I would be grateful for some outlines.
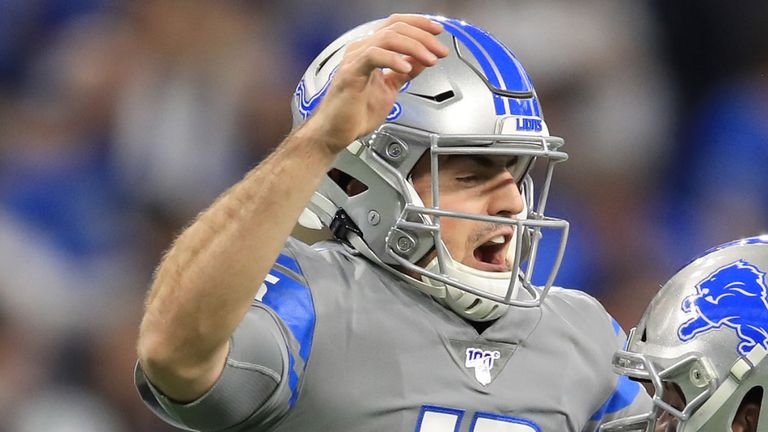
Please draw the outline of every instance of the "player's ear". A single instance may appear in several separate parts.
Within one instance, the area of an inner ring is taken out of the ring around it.
[[[741,405],[732,423],[732,430],[735,432],[756,432],[759,418],[760,407],[759,403],[751,402],[746,402]]]

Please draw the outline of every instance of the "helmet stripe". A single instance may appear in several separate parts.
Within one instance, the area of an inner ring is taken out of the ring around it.
[[[486,56],[481,49],[471,38],[455,25],[458,21],[442,17],[434,17],[442,23],[447,31],[466,45],[475,57],[483,70],[487,80],[494,86],[500,88],[499,78],[496,72]],[[495,108],[497,116],[507,114],[501,96],[492,93]]]
[[[485,31],[468,23],[454,19],[446,19],[446,21],[459,28],[474,39],[479,46],[486,52],[490,61],[494,64],[504,83],[496,86],[502,89],[512,91],[534,91],[531,81],[522,65],[507,47]],[[540,116],[540,110],[535,97],[531,99],[524,99],[506,98],[510,115]],[[479,57],[477,53],[473,50],[474,54]]]

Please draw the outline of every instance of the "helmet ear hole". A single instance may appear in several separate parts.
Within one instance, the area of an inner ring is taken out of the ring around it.
[[[345,192],[348,197],[353,197],[368,190],[368,186],[360,180],[337,168],[333,168],[326,174],[332,180]]]
[[[764,391],[762,386],[755,386],[748,391],[742,400],[740,408],[745,405],[750,404],[756,404],[759,408],[762,404],[763,400]]]

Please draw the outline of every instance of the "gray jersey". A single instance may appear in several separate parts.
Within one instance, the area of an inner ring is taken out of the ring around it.
[[[508,432],[595,430],[599,422],[649,410],[649,398],[638,384],[616,375],[611,370],[611,355],[624,341],[624,332],[595,299],[577,290],[552,289],[540,308],[512,308],[482,333],[430,297],[334,242],[322,243],[311,248],[291,238],[261,288],[252,308],[233,336],[227,365],[212,390],[197,400],[183,405],[167,399],[146,380],[140,368],[135,372],[141,395],[152,409],[169,422],[194,430],[323,432],[328,431]]]

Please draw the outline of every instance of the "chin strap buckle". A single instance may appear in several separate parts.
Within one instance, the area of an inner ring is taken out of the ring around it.
[[[348,234],[351,232],[362,238],[363,234],[357,226],[343,209],[338,209],[331,222],[329,228],[335,239],[345,242],[348,242]]]

